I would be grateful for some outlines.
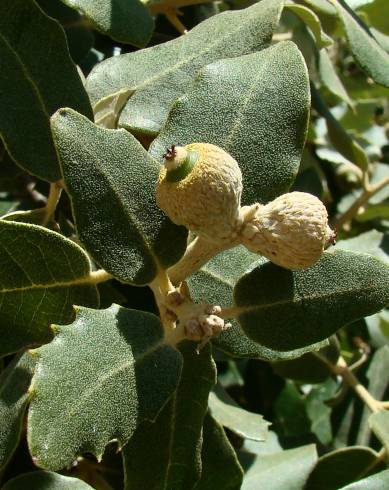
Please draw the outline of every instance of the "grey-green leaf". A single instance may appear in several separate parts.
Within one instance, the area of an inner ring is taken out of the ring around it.
[[[314,343],[326,338],[348,323],[378,311],[389,303],[389,267],[379,260],[366,254],[358,254],[339,250],[332,252],[325,252],[319,262],[309,269],[298,271],[290,271],[268,263],[258,267],[241,278],[235,288],[236,316],[246,334],[255,341],[276,350],[290,350]]]
[[[388,470],[382,471],[376,474],[358,481],[359,482],[351,483],[351,484],[341,488],[340,490],[385,490],[389,485],[389,468]]]
[[[97,30],[110,37],[114,40],[123,43],[127,43],[141,48],[146,46],[152,34],[154,27],[154,21],[146,6],[139,0],[61,0],[68,6],[76,9],[84,15]]]
[[[34,472],[22,474],[8,481],[2,488],[2,490],[24,490],[28,488],[28,490],[93,490],[93,487],[92,487],[83,481],[76,478],[68,477],[53,472],[41,471],[36,471]]]
[[[367,169],[369,165],[369,160],[364,150],[347,132],[330,111],[328,107],[322,98],[318,90],[311,84],[312,101],[312,105],[323,118],[325,119],[328,131],[328,135],[334,148],[343,156],[363,170]]]
[[[162,411],[154,423],[147,422],[141,425],[133,437],[123,450],[125,473],[125,489],[132,490],[142,490],[146,488],[156,490],[181,490],[192,489],[201,476],[201,458],[202,430],[203,420],[207,410],[208,395],[216,380],[216,369],[212,359],[210,346],[207,346],[197,355],[195,343],[186,341],[178,345],[183,357],[183,369],[179,385],[171,399]]]
[[[120,126],[128,128],[132,131],[156,135],[165,121],[171,104],[176,98],[184,93],[192,83],[199,69],[203,66],[219,59],[235,57],[262,49],[268,45],[277,26],[283,5],[283,0],[262,0],[251,7],[240,11],[228,11],[212,17],[201,23],[184,36],[177,39],[148,49],[111,58],[97,66],[88,77],[87,89],[93,102],[98,100],[123,88],[127,88],[136,91],[129,101],[120,118]]]
[[[319,76],[321,81],[325,87],[342,101],[346,102],[352,109],[354,105],[336,71],[332,61],[326,49],[324,48],[319,50],[317,56],[317,67]]]
[[[235,452],[228,439],[221,425],[213,419],[208,412],[204,420],[203,433],[202,458],[202,473],[201,478],[194,488],[194,490],[240,490],[243,477],[243,471],[237,459]]]
[[[389,347],[386,345],[377,350],[372,357],[370,364],[366,373],[367,383],[366,387],[372,397],[378,400],[382,399],[389,383]],[[360,422],[357,440],[357,444],[368,446],[371,436],[371,428],[369,424],[369,419],[371,415],[370,409],[366,406],[364,406]],[[367,318],[366,322],[369,328],[369,333],[374,341],[377,334],[373,335]]]
[[[322,30],[322,28],[319,17],[310,9],[302,5],[297,4],[293,3],[287,3],[286,8],[290,10],[294,13],[309,27],[313,34],[315,38],[316,44],[319,49],[322,48],[327,47],[333,44],[333,40]]]
[[[60,179],[60,170],[50,131],[49,117],[60,107],[72,107],[89,117],[93,117],[88,97],[76,69],[70,58],[64,32],[57,22],[45,15],[33,0],[1,0],[0,5],[0,72],[4,74],[0,80],[0,134],[12,158],[27,171],[47,181],[55,181]]]
[[[0,356],[12,353],[24,347],[49,342],[52,338],[51,323],[69,324],[74,317],[73,304],[80,304],[97,308],[99,301],[96,286],[88,284],[91,270],[88,257],[78,245],[59,234],[38,226],[0,220],[0,269],[2,273],[0,277],[0,310],[1,314],[0,331],[2,340],[0,346]]]
[[[244,273],[258,265],[264,263],[264,259],[250,252],[245,247],[240,246],[221,253],[211,260],[188,279],[192,297],[197,301],[203,301],[229,308],[233,302],[233,289],[237,281]],[[261,359],[269,361],[287,360],[299,357],[307,352],[317,350],[327,345],[327,341],[321,342],[308,347],[287,352],[282,352],[270,349],[249,339],[236,321],[232,320],[232,327],[223,332],[212,341],[216,347],[232,357]]]
[[[303,490],[337,490],[343,486],[358,479],[377,464],[378,453],[367,447],[356,446],[336,450],[326,454],[319,459],[315,467],[311,473]]]
[[[381,442],[387,451],[389,450],[389,412],[384,410],[376,413],[371,414],[369,421],[369,425],[376,436]]]
[[[176,388],[181,370],[182,358],[179,352],[164,342],[162,325],[156,316],[142,311],[130,310],[114,305],[104,311],[78,308],[75,323],[66,327],[57,327],[58,333],[51,343],[36,350],[38,357],[37,369],[31,386],[32,394],[28,420],[28,439],[30,451],[38,466],[46,469],[57,470],[71,464],[83,451],[101,457],[107,443],[116,439],[121,447],[127,442],[141,423],[146,420],[154,420]]]
[[[94,104],[93,109],[96,124],[107,129],[116,129],[121,111],[127,102],[132,92],[127,89],[122,89],[115,93],[105,97]]]
[[[293,42],[283,42],[262,51],[233,59],[219,61],[205,67],[200,73],[192,89],[173,105],[166,124],[150,149],[151,155],[162,160],[164,149],[173,143],[182,145],[197,141],[211,143],[221,147],[233,156],[239,163],[243,176],[243,187],[242,200],[243,204],[251,204],[258,201],[266,202],[287,191],[293,182],[299,167],[307,129],[310,100],[308,74],[302,55]]]
[[[360,18],[349,8],[343,3],[334,1],[333,3],[337,10],[339,16],[342,22],[346,32],[346,36],[355,59],[362,68],[375,82],[389,88],[389,54],[385,52],[370,33],[367,26],[363,24]]]
[[[268,490],[302,490],[310,472],[316,463],[317,457],[315,445],[308,445],[268,455],[261,455],[257,457],[246,473],[241,490],[257,490],[262,488]]]
[[[59,155],[67,192],[70,196],[75,221],[80,239],[97,263],[120,280],[139,285],[148,284],[153,280],[160,268],[167,268],[178,260],[185,250],[187,232],[185,228],[174,225],[157,206],[155,200],[155,188],[159,172],[159,166],[135,138],[124,130],[107,130],[96,126],[83,116],[71,110],[64,109],[57,112],[52,119],[52,127],[54,139]]]
[[[218,423],[227,428],[242,438],[260,441],[264,441],[267,435],[269,422],[265,421],[261,415],[250,412],[239,407],[223,388],[219,385],[210,393],[209,400],[209,406],[211,415]]]
[[[35,360],[27,353],[23,355],[15,357],[14,359],[1,374],[0,379],[0,468],[7,464],[19,442],[22,430],[24,416],[29,397],[28,392],[35,366]]]
[[[339,240],[334,247],[336,249],[347,250],[357,252],[368,253],[389,264],[389,255],[385,251],[385,244],[386,240],[385,235],[381,232],[374,229],[348,239]]]

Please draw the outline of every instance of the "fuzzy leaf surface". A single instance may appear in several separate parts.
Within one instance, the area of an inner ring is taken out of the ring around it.
[[[202,473],[201,478],[195,486],[194,490],[238,490],[242,487],[243,471],[236,456],[236,454],[227,437],[222,427],[208,412],[205,417],[203,428],[202,465]]]
[[[136,133],[140,132],[156,135],[165,121],[171,104],[176,98],[186,92],[200,68],[219,59],[236,57],[262,49],[268,45],[277,26],[283,5],[283,0],[264,0],[249,8],[239,11],[228,11],[214,16],[199,24],[187,34],[176,39],[144,50],[111,58],[98,65],[88,77],[87,89],[93,103],[105,96],[112,94],[123,88],[131,89],[135,91],[121,114],[119,125]]]
[[[0,78],[0,135],[13,159],[27,171],[45,180],[52,182],[60,179],[60,171],[58,161],[50,131],[50,117],[59,107],[72,107],[89,117],[93,117],[89,100],[75,66],[70,58],[64,33],[58,23],[43,13],[33,0],[2,0],[0,4],[0,72],[6,74]]]
[[[224,307],[230,307],[233,302],[233,288],[242,275],[260,264],[265,263],[264,259],[250,252],[245,247],[240,246],[222,253],[211,260],[188,279],[191,294],[195,301],[204,301]],[[269,361],[287,360],[296,358],[312,350],[318,350],[328,344],[326,341],[305,348],[283,352],[270,349],[249,339],[236,321],[231,319],[232,327],[225,331],[211,341],[214,346],[233,357],[262,359]]]
[[[28,346],[49,342],[53,335],[49,325],[53,323],[65,324],[72,322],[74,315],[72,304],[80,304],[96,308],[99,302],[97,288],[87,282],[91,270],[88,257],[78,245],[59,234],[38,226],[0,220],[0,310],[1,314],[0,329],[1,337],[0,356],[6,355]]]
[[[152,155],[162,161],[163,151],[173,143],[182,145],[197,141],[211,143],[221,147],[236,159],[242,171],[243,179],[242,201],[244,205],[256,202],[266,202],[287,191],[293,182],[299,167],[307,129],[310,100],[308,74],[302,55],[293,42],[283,42],[259,52],[236,58],[218,61],[205,67],[200,73],[192,89],[173,105],[166,124],[150,149]]]
[[[333,3],[343,24],[349,44],[351,50],[356,60],[361,67],[375,82],[389,88],[389,56],[370,33],[367,26],[362,23],[361,19],[356,16],[344,3],[334,2]]]
[[[140,426],[134,436],[124,448],[125,490],[141,490],[148,488],[155,490],[181,490],[192,489],[201,476],[201,458],[202,430],[203,420],[207,410],[208,395],[216,380],[216,368],[211,356],[211,350],[209,344],[197,355],[195,343],[186,341],[179,344],[178,348],[183,356],[183,369],[179,384],[176,391],[154,423],[146,422]]]
[[[65,476],[53,472],[43,471],[36,471],[34,472],[22,474],[8,481],[2,488],[2,490],[20,490],[28,488],[30,490],[94,490],[91,486],[79,479]]]
[[[24,416],[29,397],[28,392],[35,366],[35,361],[29,354],[25,354],[20,357],[16,357],[1,374],[0,379],[0,468],[7,464],[19,442],[22,430]]]
[[[383,490],[389,486],[389,468],[388,470],[382,471],[369,477],[363,479],[358,481],[359,482],[352,483],[346,486],[341,488],[340,490]]]
[[[182,357],[178,351],[164,343],[162,325],[157,317],[145,312],[127,309],[114,305],[105,310],[94,310],[78,307],[76,319],[72,325],[58,328],[58,333],[51,343],[36,350],[38,357],[37,369],[32,384],[33,393],[28,416],[28,438],[30,451],[38,466],[46,469],[57,470],[69,465],[83,452],[88,452],[100,457],[107,443],[115,439],[122,447],[134,433],[139,424],[146,420],[154,420],[176,388],[181,371]]]
[[[64,109],[57,112],[52,119],[53,136],[59,155],[65,183],[71,202],[79,237],[96,262],[120,280],[139,285],[145,285],[152,281],[160,268],[167,268],[178,260],[185,250],[187,233],[185,228],[174,225],[157,206],[155,200],[155,188],[159,172],[159,166],[135,138],[124,130],[109,130],[98,127],[83,116],[71,110]]]
[[[372,314],[380,310],[389,303],[389,267],[379,260],[366,254],[358,254],[339,250],[334,252],[325,252],[319,262],[310,268],[299,271],[290,271],[269,263],[258,267],[242,277],[236,285],[234,292],[238,320],[246,334],[255,341],[274,349],[285,350],[296,349],[317,342],[330,336],[343,326],[362,317]]]
[[[97,30],[110,37],[114,40],[123,43],[127,43],[141,48],[146,46],[150,38],[154,28],[154,22],[146,6],[138,0],[62,0],[64,4],[76,9],[86,17]]]
[[[310,472],[316,463],[317,455],[315,446],[311,444],[294,449],[286,450],[276,453],[268,455],[261,455],[257,457],[246,473],[241,490],[257,490],[260,488],[266,488],[266,490],[302,490]]]

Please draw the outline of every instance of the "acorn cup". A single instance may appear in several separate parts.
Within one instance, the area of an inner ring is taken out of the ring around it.
[[[212,242],[223,244],[233,242],[237,237],[242,222],[240,216],[240,205],[242,189],[242,175],[237,162],[227,153],[222,149],[212,144],[200,143],[193,143],[183,147],[172,145],[164,156],[164,164],[160,172],[156,193],[157,204],[169,217],[175,224],[184,226],[196,234]]]
[[[328,215],[324,204],[316,197],[308,193],[300,192],[291,192],[280,196],[266,205],[256,204],[242,208],[241,212],[244,223],[241,236],[243,245],[252,252],[265,256],[272,262],[282,267],[293,270],[304,269],[314,265],[320,258],[325,248],[336,239],[336,234],[328,225]]]

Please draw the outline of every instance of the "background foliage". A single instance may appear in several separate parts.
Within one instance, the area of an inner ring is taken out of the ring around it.
[[[200,3],[192,0],[1,0],[0,11],[0,481],[3,489],[77,489],[315,490],[389,489],[389,314],[385,308],[389,302],[389,20],[387,0],[230,0]],[[326,203],[332,226],[338,230],[338,241],[313,268],[296,272],[283,269],[239,247],[220,253],[187,279],[192,299],[232,309],[232,326],[197,353],[195,342],[173,343],[166,337],[151,288],[159,274],[179,261],[187,245],[187,229],[174,225],[155,205],[154,190],[163,153],[170,144],[185,144],[196,141],[217,144],[233,155],[243,171],[243,204],[265,203],[290,190],[310,192]]]

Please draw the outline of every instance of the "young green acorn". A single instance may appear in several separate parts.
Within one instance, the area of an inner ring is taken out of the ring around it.
[[[272,262],[287,269],[296,270],[310,267],[320,259],[324,249],[329,243],[334,242],[336,234],[328,225],[328,217],[326,208],[318,198],[308,193],[300,192],[291,192],[280,196],[266,205],[256,204],[242,208],[242,214],[244,221],[242,232],[242,244],[251,251],[265,256]]]
[[[182,147],[173,145],[169,148],[164,156],[165,160],[160,172],[156,193],[157,204],[169,217],[175,224],[184,226],[198,235],[204,237],[210,241],[222,244],[233,241],[236,237],[241,224],[240,207],[242,188],[242,175],[238,164],[233,157],[217,146],[205,143],[193,143]]]

